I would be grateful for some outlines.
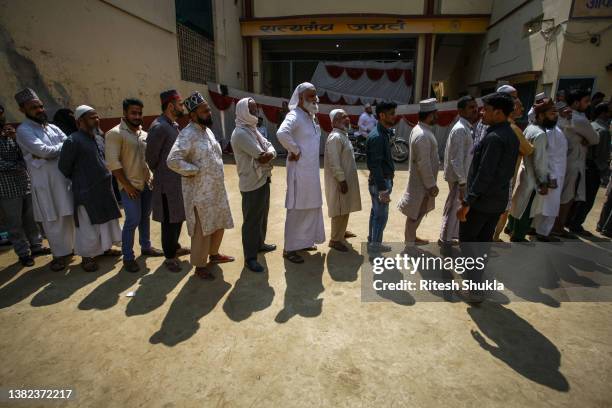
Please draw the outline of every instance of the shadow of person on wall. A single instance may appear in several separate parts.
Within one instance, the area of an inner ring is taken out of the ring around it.
[[[308,253],[302,255],[304,259],[304,264],[294,264],[284,258],[286,285],[283,309],[279,312],[275,318],[276,323],[285,323],[290,320],[293,316],[298,315],[305,317],[315,317],[321,314],[323,299],[318,297],[324,290],[322,279],[325,261],[325,254],[319,253],[312,254]]]
[[[568,392],[570,388],[568,381],[560,371],[561,359],[561,353],[554,344],[528,322],[511,310],[497,303],[486,302],[477,307],[468,308],[468,313],[478,327],[479,331],[471,330],[472,335],[482,348],[524,377],[530,380],[558,391]]]
[[[223,309],[227,316],[232,320],[238,322],[248,319],[253,313],[264,310],[269,307],[272,303],[275,293],[274,289],[269,284],[269,271],[264,257],[260,255],[259,260],[265,269],[264,273],[254,273],[247,268],[243,267],[240,277],[236,282],[232,290],[224,302]]]
[[[352,247],[353,246],[348,245],[349,251],[345,253],[332,249],[328,252],[326,259],[327,269],[331,278],[335,281],[340,282],[353,282],[357,280],[359,271],[365,258]]]
[[[141,264],[141,268],[139,272],[133,273],[127,272],[122,268],[113,276],[99,285],[80,302],[78,306],[79,310],[104,310],[109,309],[117,304],[122,293],[134,285],[138,280],[149,272],[149,268]]]
[[[144,276],[140,281],[134,296],[130,300],[126,307],[126,316],[144,315],[162,306],[166,300],[168,295],[181,281],[187,274],[192,266],[186,261],[180,261],[181,271],[176,273],[168,270],[163,263],[151,274]]]
[[[204,281],[193,273],[189,278],[172,303],[158,331],[151,336],[149,340],[151,344],[162,344],[172,347],[191,338],[200,328],[200,319],[213,311],[217,304],[232,286],[224,280],[222,269],[217,265],[211,265],[211,270],[215,277],[214,281]]]

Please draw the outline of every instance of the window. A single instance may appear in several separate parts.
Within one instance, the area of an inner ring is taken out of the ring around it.
[[[500,40],[498,39],[496,39],[488,44],[488,48],[490,53],[496,52],[499,47]]]
[[[203,83],[216,80],[215,63],[214,42],[198,32],[177,22],[177,32],[179,59],[180,68],[182,80],[199,83]]]
[[[544,15],[540,15],[524,24],[523,31],[523,37],[527,37],[535,33],[540,32],[542,28],[543,16]]]
[[[212,0],[176,0],[175,4],[177,28],[177,36],[180,68],[182,80],[199,83],[216,80],[213,15]]]

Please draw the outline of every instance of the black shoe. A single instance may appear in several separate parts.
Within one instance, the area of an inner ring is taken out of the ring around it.
[[[293,263],[299,264],[304,263],[304,259],[295,251],[284,251],[283,256],[286,259]]]
[[[54,257],[51,263],[50,262],[50,267],[52,271],[57,272],[64,270],[66,267],[66,258],[68,257]]]
[[[377,253],[390,252],[393,248],[389,246],[381,244],[382,243],[368,243],[367,246],[368,252]]]
[[[42,247],[38,248],[31,250],[32,257],[47,255],[51,254],[51,249],[47,247]]]
[[[583,229],[573,230],[575,229],[570,229],[570,232],[582,237],[594,237],[593,233],[582,228]]]
[[[245,266],[250,270],[256,273],[259,273],[264,272],[265,268],[254,259],[250,259],[245,262]]]
[[[34,260],[31,256],[27,255],[29,256],[19,257],[19,259],[20,263],[25,267],[29,267],[34,265],[35,264]]]
[[[140,268],[138,264],[135,260],[131,260],[125,261],[124,259],[123,264],[123,266],[126,271],[133,273],[139,272],[140,270]]]
[[[264,243],[258,252],[269,252],[273,251],[277,249],[277,246],[274,244],[266,244]]]
[[[164,256],[163,251],[160,250],[153,247],[151,247],[147,249],[143,249],[141,252],[142,256],[156,257],[160,257]]]

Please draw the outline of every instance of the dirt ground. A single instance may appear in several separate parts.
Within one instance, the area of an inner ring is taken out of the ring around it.
[[[244,269],[240,232],[242,218],[236,170],[232,163],[226,165],[226,183],[236,227],[226,232],[221,252],[235,255],[238,261],[218,267],[216,280],[208,283],[195,277],[184,256],[182,273],[174,274],[162,267],[163,258],[139,258],[142,273],[132,274],[121,270],[121,258],[104,259],[97,273],[84,273],[76,256],[66,272],[52,273],[48,268],[49,257],[39,258],[34,268],[21,268],[11,250],[0,253],[0,388],[73,388],[77,398],[64,403],[0,402],[0,406],[153,407],[319,407],[427,407],[444,406],[467,407],[612,407],[612,303],[562,303],[555,307],[538,302],[486,303],[477,309],[460,302],[362,303],[359,270],[361,264],[360,243],[366,239],[371,204],[367,189],[367,170],[359,164],[363,210],[352,215],[348,227],[359,236],[351,240],[354,249],[345,255],[320,244],[318,252],[308,254],[304,265],[285,263],[279,250],[260,257],[269,272],[257,275]],[[268,241],[282,247],[284,231],[285,167],[280,164],[274,167]],[[396,177],[389,222],[385,234],[385,241],[403,241],[404,217],[394,208],[407,182],[406,167],[401,165]],[[443,205],[448,189],[440,174],[441,192],[434,212],[424,220],[418,235],[437,240]],[[586,226],[592,230],[603,203],[602,189]],[[160,224],[152,222],[153,245],[160,247]],[[185,227],[180,242],[190,245]],[[324,207],[327,235],[330,224]]]

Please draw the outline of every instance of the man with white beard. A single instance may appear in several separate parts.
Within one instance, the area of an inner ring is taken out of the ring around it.
[[[318,111],[318,99],[314,85],[306,82],[299,85],[295,90],[289,103],[290,112],[286,116],[277,133],[277,137],[282,146],[288,151],[287,162],[287,187],[285,207],[287,208],[287,216],[285,226],[285,240],[283,256],[291,262],[296,263],[303,263],[305,259],[296,252],[300,250],[316,250],[315,244],[325,242],[325,235],[322,208],[322,198],[319,168],[320,128],[315,120],[315,116]]]

